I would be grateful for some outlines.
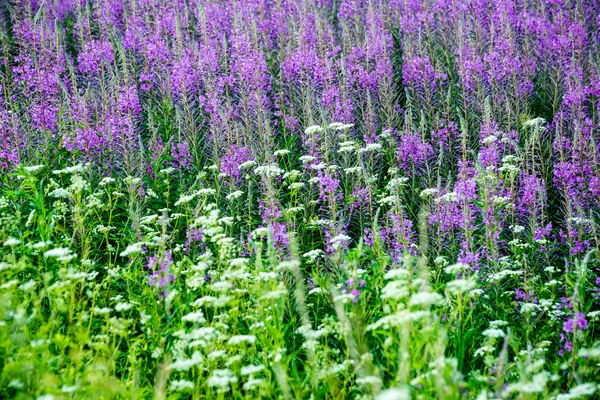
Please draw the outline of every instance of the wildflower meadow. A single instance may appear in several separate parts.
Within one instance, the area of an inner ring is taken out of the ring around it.
[[[600,1],[589,0],[0,0],[0,399],[389,399],[599,399],[600,391]]]

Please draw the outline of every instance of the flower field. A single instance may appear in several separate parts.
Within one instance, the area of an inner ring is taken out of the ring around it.
[[[523,399],[600,399],[600,2],[591,0],[5,0],[0,1],[0,398],[5,399]]]

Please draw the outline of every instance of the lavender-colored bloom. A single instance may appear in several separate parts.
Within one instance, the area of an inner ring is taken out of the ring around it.
[[[563,332],[568,333],[573,333],[576,327],[579,331],[583,330],[587,330],[589,326],[584,314],[585,313],[578,312],[573,317],[566,320],[563,325]]]
[[[147,269],[149,270],[148,281],[148,285],[162,289],[174,282],[174,276],[171,270],[173,263],[172,255],[171,251],[165,251],[162,256],[152,256],[148,258],[148,262]]]
[[[83,50],[78,54],[78,67],[81,72],[95,75],[99,73],[103,67],[114,63],[114,56],[111,43],[107,41],[93,40],[85,43]]]
[[[578,330],[587,330],[588,328],[588,323],[585,317],[584,313],[578,312],[580,313],[576,313],[574,320]]]
[[[242,173],[240,166],[246,162],[254,160],[254,158],[250,149],[243,147],[232,146],[229,150],[228,154],[221,158],[221,171],[225,174],[237,180],[239,179]]]

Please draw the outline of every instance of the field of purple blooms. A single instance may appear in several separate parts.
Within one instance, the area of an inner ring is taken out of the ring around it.
[[[600,397],[600,1],[589,0],[0,0],[0,399],[379,399],[592,399]]]

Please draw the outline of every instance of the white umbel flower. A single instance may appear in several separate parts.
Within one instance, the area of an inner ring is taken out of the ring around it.
[[[8,238],[3,244],[4,247],[12,247],[20,244],[21,242],[21,241],[15,238]]]

